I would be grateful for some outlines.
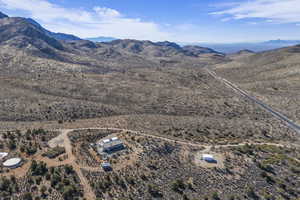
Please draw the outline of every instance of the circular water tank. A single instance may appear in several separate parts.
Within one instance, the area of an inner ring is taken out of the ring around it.
[[[21,163],[22,159],[20,158],[12,158],[7,160],[3,163],[4,168],[5,167],[11,168],[18,167]]]

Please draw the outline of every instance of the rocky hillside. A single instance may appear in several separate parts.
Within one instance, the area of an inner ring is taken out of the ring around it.
[[[44,28],[38,23],[34,20],[30,18],[26,19],[26,20],[34,25],[49,36],[54,38],[58,40],[66,41],[81,40],[79,37],[69,34],[62,33],[58,33],[52,32]]]
[[[29,22],[23,18],[2,18],[0,21],[0,46],[8,46],[13,48],[18,49],[26,50],[26,52],[30,52],[33,54],[40,54],[46,56],[50,56],[54,54],[55,50],[60,50],[60,51],[64,50],[63,45],[58,41],[52,37],[50,37],[44,33],[41,29],[35,25]]]
[[[209,54],[216,54],[223,55],[223,53],[218,52],[212,49],[198,46],[190,45],[186,46],[184,46],[183,49],[187,52],[189,52],[193,54],[194,55]]]
[[[51,36],[48,31],[34,21],[17,17],[5,17],[0,20],[0,64],[1,88],[0,105],[7,114],[1,115],[1,120],[8,121],[63,120],[81,118],[88,118],[136,113],[169,113],[162,108],[163,105],[155,106],[161,103],[157,98],[167,102],[167,98],[175,97],[176,93],[163,97],[155,97],[156,95],[160,96],[172,89],[180,91],[179,87],[194,87],[187,82],[179,73],[186,73],[185,76],[196,77],[198,72],[190,68],[204,66],[208,63],[216,63],[221,62],[209,56],[201,57],[201,54],[186,50],[174,43],[168,42],[160,42],[156,43],[148,41],[126,40],[117,40],[105,43],[95,43],[84,40],[76,40],[68,41],[58,40]],[[144,84],[144,88],[139,87]],[[171,111],[174,113],[181,112]],[[179,69],[183,67],[187,69]]]
[[[9,17],[5,14],[1,12],[0,13],[0,19],[5,18]]]

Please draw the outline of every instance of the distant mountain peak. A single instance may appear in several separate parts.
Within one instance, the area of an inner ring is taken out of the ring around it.
[[[9,16],[1,12],[0,13],[0,19],[4,18],[8,18]]]
[[[218,52],[210,48],[203,47],[196,45],[186,45],[188,46],[184,46],[183,49],[187,52],[189,52],[197,56],[201,54],[216,54],[223,55],[223,53]]]
[[[237,54],[241,54],[250,53],[255,53],[255,52],[248,49],[245,49],[238,51]]]
[[[275,40],[270,40],[263,43],[267,44],[291,44],[300,43],[300,40],[284,40],[279,39]]]
[[[181,47],[177,44],[173,42],[165,41],[161,42],[157,42],[156,44],[161,46],[172,47],[176,49],[180,49]]]

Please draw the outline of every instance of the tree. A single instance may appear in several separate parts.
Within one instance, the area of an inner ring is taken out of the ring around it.
[[[47,187],[44,185],[43,185],[40,190],[41,193],[44,198],[46,195]]]
[[[172,189],[177,192],[182,193],[186,186],[185,186],[184,182],[180,179],[177,180],[172,183]]]
[[[10,180],[5,177],[4,177],[0,179],[0,191],[7,191],[8,190],[11,183],[10,184]]]
[[[217,192],[214,192],[212,196],[212,199],[215,200],[220,200],[220,198]]]
[[[76,196],[77,191],[75,186],[73,185],[68,185],[70,186],[65,186],[63,189],[63,198],[66,200],[70,200],[74,199],[75,194]]]
[[[55,173],[52,177],[51,180],[51,186],[53,187],[61,181],[61,176]]]
[[[10,140],[8,144],[8,147],[10,150],[14,150],[16,148],[16,144],[14,140]]]
[[[69,165],[65,165],[64,168],[65,172],[68,174],[73,174],[74,172],[73,167]]]
[[[37,163],[36,160],[33,160],[31,164],[31,168],[30,166],[31,171],[35,171],[37,167]]]
[[[16,133],[19,138],[21,135],[21,131],[20,130],[16,130]]]
[[[45,175],[46,174],[48,170],[46,164],[47,163],[41,162],[38,163],[34,160],[33,160],[30,168],[33,176]]]
[[[28,192],[24,194],[22,199],[25,200],[32,200],[33,199],[31,193]]]
[[[32,131],[29,129],[28,129],[25,134],[26,136],[26,140],[31,140],[32,138],[31,137]]]
[[[11,174],[10,179],[12,183],[16,183],[16,178],[13,174],[12,176]]]
[[[32,155],[36,153],[37,152],[37,148],[33,146],[27,146],[26,149],[26,154],[28,155]]]
[[[148,187],[148,191],[151,195],[152,196],[158,198],[158,197],[162,197],[163,196],[159,190],[158,187],[152,184],[149,184]]]

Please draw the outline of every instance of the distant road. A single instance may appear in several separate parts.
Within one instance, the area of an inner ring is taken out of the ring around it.
[[[258,99],[252,96],[251,96],[245,91],[241,89],[237,86],[231,82],[219,76],[214,72],[208,69],[206,69],[208,73],[216,79],[219,80],[229,87],[234,90],[241,95],[247,98],[261,107],[265,110],[270,113],[278,119],[279,119],[284,122],[292,129],[295,131],[300,134],[300,126],[287,117],[281,113],[273,109],[269,106],[264,103]]]

